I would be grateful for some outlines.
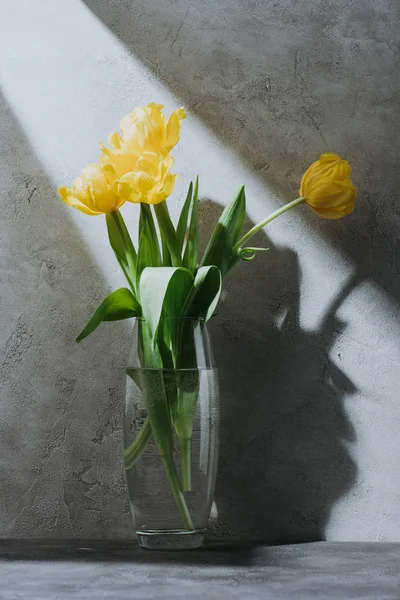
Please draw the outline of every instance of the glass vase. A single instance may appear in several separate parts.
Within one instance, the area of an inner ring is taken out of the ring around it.
[[[219,393],[217,373],[214,365],[210,341],[204,320],[191,318],[162,320],[155,342],[149,344],[148,325],[144,319],[135,319],[132,345],[126,372],[126,397],[124,419],[124,457],[130,504],[140,546],[149,549],[186,549],[199,547],[203,543],[213,500],[216,478],[218,453]]]

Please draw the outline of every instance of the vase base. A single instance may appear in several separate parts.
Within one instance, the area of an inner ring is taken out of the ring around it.
[[[194,549],[200,547],[204,542],[206,530],[204,529],[200,529],[191,531],[169,530],[142,530],[136,532],[140,546],[145,549],[154,550],[179,550]]]

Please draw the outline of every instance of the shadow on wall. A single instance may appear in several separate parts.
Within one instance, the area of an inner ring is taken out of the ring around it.
[[[356,467],[343,442],[354,440],[354,432],[344,410],[344,397],[356,391],[354,385],[329,357],[335,337],[345,325],[336,319],[336,312],[358,281],[350,282],[330,307],[317,330],[305,331],[299,325],[300,296],[299,291],[300,271],[296,254],[291,249],[276,247],[261,232],[255,245],[271,248],[266,256],[258,256],[250,263],[241,263],[228,277],[229,292],[222,301],[217,318],[211,322],[217,365],[220,365],[221,403],[221,440],[219,476],[216,494],[217,516],[210,535],[273,542],[288,542],[322,540],[331,509],[337,500],[351,488],[356,476]],[[201,202],[203,248],[209,235],[209,225],[219,218],[222,208],[213,202]]]
[[[73,341],[79,328],[108,291],[101,274],[56,193],[54,185],[49,181],[5,99],[0,95],[1,218],[0,225],[1,254],[0,259],[1,296],[0,325],[0,388],[1,392],[0,415],[0,538],[129,536],[133,534],[126,495],[121,456],[119,452],[123,389],[122,364],[110,369],[110,357],[120,356],[124,346],[123,330],[110,341],[106,328],[96,336],[95,344],[78,346]]]
[[[123,328],[111,343],[106,326],[97,331],[95,346],[75,346],[76,327],[85,321],[93,306],[109,291],[86,248],[4,99],[0,97],[2,155],[1,286],[1,397],[0,438],[1,472],[0,537],[131,537],[133,533],[119,449],[122,388],[121,366],[110,367],[110,356],[125,356]],[[304,332],[299,325],[299,269],[296,255],[290,250],[276,246],[266,257],[242,264],[229,276],[229,293],[213,326],[217,361],[224,366],[221,374],[222,400],[221,464],[216,498],[219,514],[212,535],[279,541],[321,539],[333,503],[352,486],[356,469],[342,442],[354,436],[343,409],[343,395],[355,389],[328,357],[335,334],[341,329],[334,314],[350,289],[344,289],[316,332]],[[202,202],[203,245],[222,209],[216,203]],[[272,246],[261,233],[260,244]]]
[[[122,368],[110,366],[110,357],[125,356],[123,328],[110,344],[107,326],[96,332],[96,344],[76,346],[73,341],[77,328],[109,290],[40,165],[5,100],[0,98],[2,157],[2,203],[0,272],[2,277],[1,344],[1,387],[2,397],[0,427],[1,482],[0,537],[129,537],[133,535],[119,450],[122,388]],[[334,313],[350,289],[344,290],[316,332],[305,332],[299,327],[299,269],[296,255],[290,250],[276,246],[266,257],[242,264],[229,276],[229,293],[214,324],[214,339],[218,364],[223,365],[221,381],[223,395],[220,475],[216,497],[219,514],[212,535],[279,541],[322,539],[332,504],[352,486],[356,469],[342,442],[354,436],[343,410],[343,395],[355,389],[328,357],[335,334],[341,329]],[[202,202],[203,245],[222,208],[211,202]],[[271,246],[262,233],[259,242]]]
[[[400,246],[397,240],[400,221],[397,198],[400,181],[397,156],[399,151],[398,120],[398,105],[400,93],[400,38],[397,24],[400,18],[400,6],[397,2],[365,0],[362,4],[345,0],[278,2],[267,0],[249,0],[244,11],[242,0],[206,0],[197,3],[186,0],[174,0],[162,3],[156,0],[83,0],[92,12],[107,25],[144,64],[182,99],[183,103],[251,167],[259,177],[277,190],[283,201],[296,197],[301,176],[305,169],[320,153],[328,150],[335,151],[347,158],[354,168],[354,178],[360,194],[359,209],[343,223],[327,223],[316,219],[306,210],[301,215],[350,257],[357,266],[359,279],[374,279],[388,294],[400,299]]]

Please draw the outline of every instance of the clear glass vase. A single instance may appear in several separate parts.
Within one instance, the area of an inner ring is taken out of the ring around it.
[[[124,420],[124,458],[130,503],[139,542],[142,547],[149,549],[184,549],[200,547],[204,540],[215,488],[218,453],[219,399],[217,371],[214,366],[210,342],[205,323],[202,319],[183,318],[179,319],[164,319],[157,334],[157,342],[149,347],[148,326],[144,319],[135,319],[132,347],[127,367],[126,396]]]

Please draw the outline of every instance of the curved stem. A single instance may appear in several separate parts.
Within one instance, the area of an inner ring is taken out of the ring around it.
[[[256,225],[246,234],[240,239],[233,249],[234,254],[252,237],[259,231],[269,223],[273,220],[296,206],[305,202],[305,198],[300,197],[282,207],[274,212],[262,221]]]
[[[130,446],[124,450],[124,465],[126,470],[131,468],[142,453],[146,447],[148,443],[152,437],[152,430],[149,418],[147,416],[143,425],[138,434]]]

